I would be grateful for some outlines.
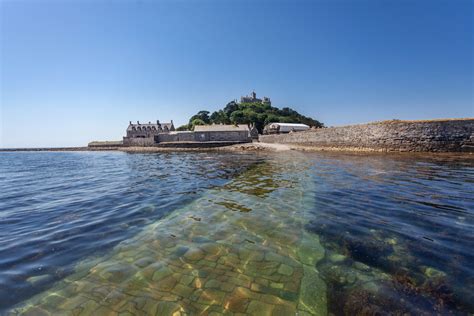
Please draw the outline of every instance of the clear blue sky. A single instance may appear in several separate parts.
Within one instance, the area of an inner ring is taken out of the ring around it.
[[[258,95],[270,96],[275,106],[289,106],[330,126],[389,119],[423,119],[474,116],[473,95],[473,1],[402,0],[252,1],[94,1],[0,0],[1,17],[1,72],[0,147],[70,146],[83,145],[92,140],[120,140],[129,121],[174,120],[176,126],[182,124],[193,114],[202,109],[213,111],[255,89]]]

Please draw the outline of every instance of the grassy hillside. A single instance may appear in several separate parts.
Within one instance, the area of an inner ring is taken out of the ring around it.
[[[193,130],[195,125],[216,124],[255,124],[260,133],[261,133],[265,125],[275,122],[290,123],[301,123],[317,127],[323,127],[323,124],[313,118],[307,117],[290,108],[286,107],[279,109],[268,104],[263,103],[239,103],[232,101],[227,104],[223,109],[213,112],[211,115],[209,111],[200,111],[189,119],[189,123],[178,128],[178,130]]]

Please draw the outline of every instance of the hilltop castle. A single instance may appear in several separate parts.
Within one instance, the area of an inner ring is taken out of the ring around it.
[[[241,103],[264,103],[270,105],[271,105],[271,103],[270,98],[266,97],[263,97],[263,100],[256,97],[256,93],[253,90],[250,96],[241,96]]]

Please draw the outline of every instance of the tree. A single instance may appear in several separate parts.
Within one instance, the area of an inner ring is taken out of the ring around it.
[[[229,118],[223,110],[219,110],[212,113],[210,117],[210,121],[211,123],[220,124],[229,124],[231,123]]]
[[[194,115],[190,118],[189,122],[191,125],[192,121],[198,119],[205,123],[201,125],[210,124],[209,111],[201,110],[203,111],[199,111],[196,115]]]
[[[179,126],[176,130],[179,131],[187,131],[189,127],[189,126],[190,125],[187,124]]]
[[[244,121],[245,117],[243,112],[239,110],[232,112],[232,114],[230,116],[230,121],[234,124],[240,124],[244,123]]]
[[[193,130],[196,125],[206,125],[206,123],[202,120],[198,118],[194,119],[190,124],[190,129]]]
[[[264,124],[265,122],[265,126],[266,125],[271,123],[280,122],[280,117],[278,115],[274,114],[268,114],[266,118]]]
[[[239,103],[235,101],[231,101],[225,105],[223,109],[214,112],[210,115],[210,111],[200,111],[195,115],[190,118],[187,128],[193,130],[195,125],[213,124],[254,124],[261,134],[266,125],[273,122],[292,123],[301,123],[316,127],[324,127],[324,124],[312,118],[300,114],[296,111],[289,107],[284,107],[281,109],[274,107],[267,103],[261,103],[257,102],[249,103]]]
[[[225,114],[226,114],[229,118],[231,113],[238,110],[239,109],[239,105],[235,101],[231,101],[225,106],[223,110]]]

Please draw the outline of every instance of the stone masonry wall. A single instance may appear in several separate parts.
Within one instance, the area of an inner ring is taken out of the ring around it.
[[[411,121],[400,121],[396,120],[357,125],[319,129],[287,134],[265,135],[259,137],[260,141],[266,143],[278,143],[308,146],[324,150],[349,150],[372,151],[427,152],[474,152],[474,119],[460,119],[455,120]]]
[[[170,133],[161,133],[156,136],[155,137],[155,141],[159,143],[164,142],[183,142],[195,141],[195,139],[194,132],[189,131],[191,132]]]
[[[124,137],[123,140],[123,145],[126,146],[137,146],[142,147],[149,146],[153,146],[154,142],[154,138],[153,137],[141,138],[132,138]]]

